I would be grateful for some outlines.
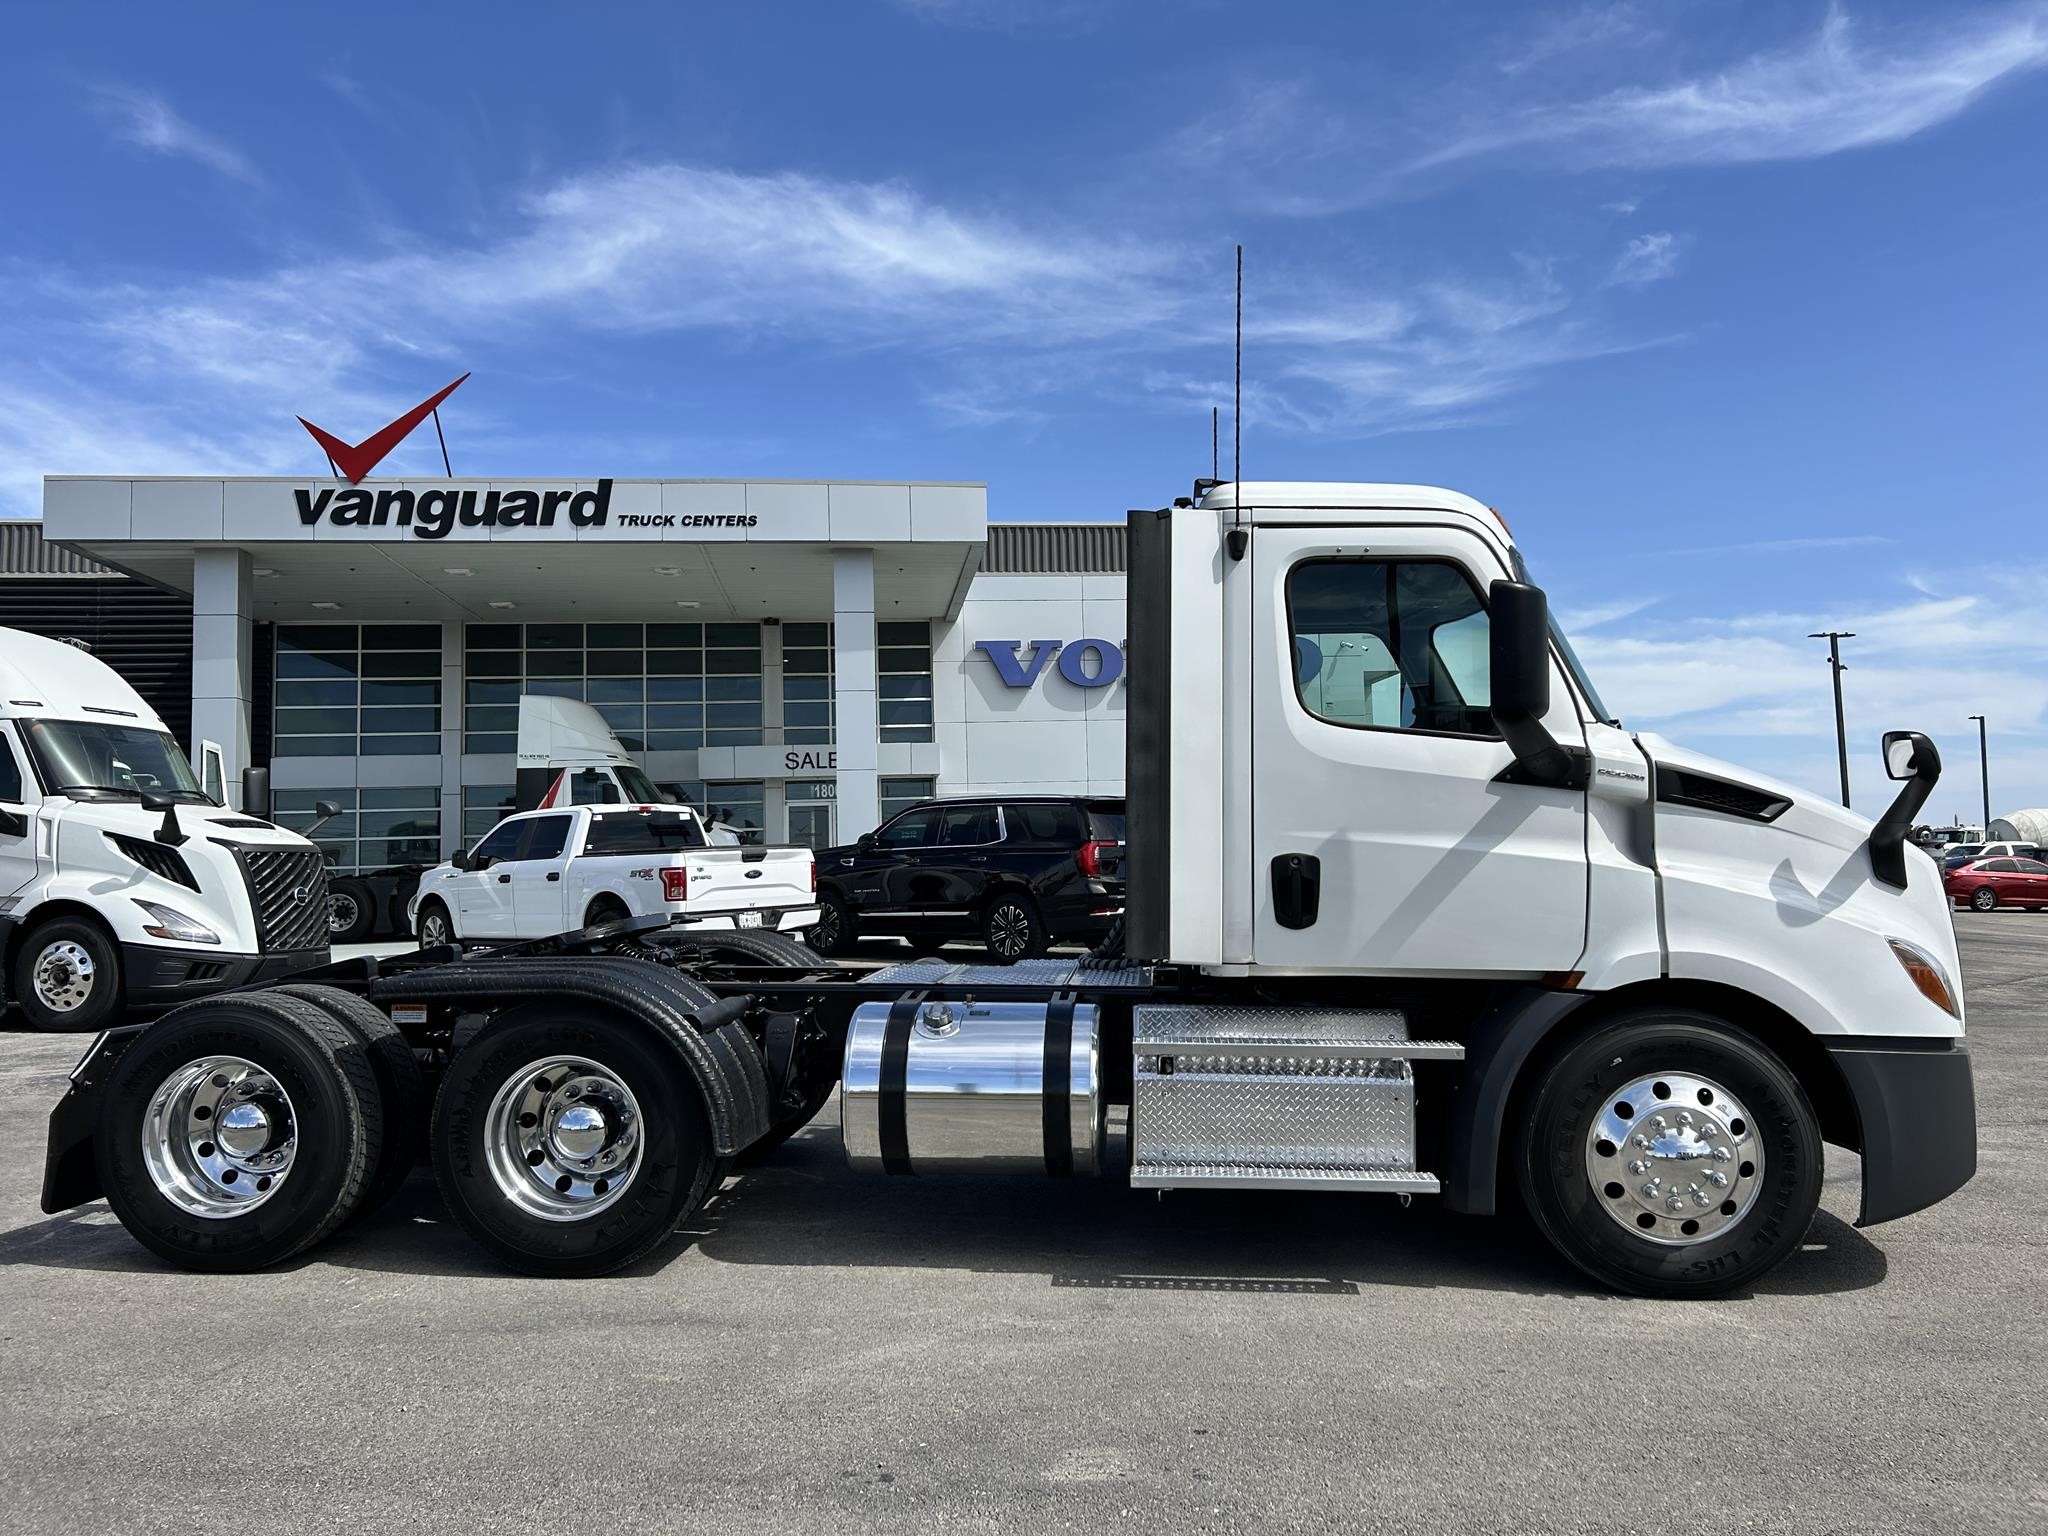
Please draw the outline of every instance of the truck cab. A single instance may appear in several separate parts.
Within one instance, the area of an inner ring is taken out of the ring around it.
[[[327,963],[326,882],[320,854],[308,840],[257,817],[224,808],[217,769],[205,788],[161,718],[111,669],[78,646],[0,628],[0,934],[6,990],[34,1028],[91,1030],[117,1021],[125,1004],[155,1006]]]

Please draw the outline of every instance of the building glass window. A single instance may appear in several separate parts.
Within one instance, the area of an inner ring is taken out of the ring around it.
[[[744,843],[759,843],[765,841],[765,784],[761,781],[715,782],[703,784],[703,799],[695,803],[708,820],[723,823],[737,832]]]
[[[273,756],[313,756],[438,755],[441,749],[441,631],[436,624],[279,624],[275,630],[275,695],[273,707]]]
[[[592,704],[631,752],[693,750],[705,746],[757,746],[763,741],[760,626],[756,623],[547,623],[466,625],[464,751],[473,753],[516,752],[517,702],[521,692],[573,698]]]
[[[471,846],[506,816],[512,815],[516,807],[516,791],[514,785],[465,785],[462,790],[462,830],[464,846]]]
[[[783,743],[790,745],[828,745],[835,740],[833,669],[834,626],[828,623],[790,623],[783,625]]]
[[[276,790],[273,794],[273,818],[282,826],[305,833],[318,818],[316,803],[327,800],[340,807],[340,813],[320,824],[310,835],[335,873],[352,873],[405,865],[437,863],[442,858],[439,786],[381,786],[354,788]]]
[[[929,621],[887,621],[876,625],[877,651],[879,739],[883,742],[929,742],[934,740],[932,651]]]
[[[931,777],[881,777],[878,781],[879,814],[883,823],[901,811],[935,795],[935,780]]]

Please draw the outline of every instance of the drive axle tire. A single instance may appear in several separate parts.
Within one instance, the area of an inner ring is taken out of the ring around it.
[[[59,917],[38,925],[22,939],[14,970],[13,993],[30,1028],[45,1032],[96,1031],[120,1022],[125,990],[120,953],[105,930],[96,922],[74,917]]]
[[[1764,1045],[1710,1014],[1652,1007],[1612,1018],[1566,1049],[1542,1074],[1524,1110],[1518,1136],[1518,1169],[1525,1201],[1540,1231],[1565,1257],[1594,1278],[1618,1290],[1663,1297],[1708,1297],[1747,1287],[1798,1248],[1817,1208],[1823,1169],[1818,1119],[1795,1077]]]
[[[383,1103],[366,1050],[354,1034],[303,999],[256,993],[205,1000],[173,1011],[137,1039],[109,1076],[95,1140],[96,1170],[110,1205],[132,1236],[163,1258],[188,1270],[244,1273],[273,1265],[320,1241],[354,1213],[367,1188],[373,1151],[383,1140]]]
[[[498,1262],[525,1273],[550,1278],[596,1277],[632,1264],[668,1237],[704,1197],[716,1172],[707,1113],[700,1093],[677,1053],[648,1030],[600,1008],[553,1001],[521,1005],[497,1017],[452,1059],[436,1102],[431,1139],[437,1184],[452,1215]]]
[[[274,988],[274,995],[297,998],[317,1007],[350,1032],[364,1046],[384,1105],[384,1134],[372,1151],[365,1193],[356,1211],[357,1217],[378,1209],[397,1192],[425,1151],[429,1106],[424,1075],[409,1043],[388,1015],[364,998],[337,988],[314,984],[290,984]]]

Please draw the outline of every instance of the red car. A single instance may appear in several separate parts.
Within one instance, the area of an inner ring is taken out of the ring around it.
[[[2002,906],[2038,909],[2048,906],[2048,864],[2032,858],[1978,858],[1944,873],[1944,886],[1951,901],[1968,905],[1977,911],[1990,911]]]

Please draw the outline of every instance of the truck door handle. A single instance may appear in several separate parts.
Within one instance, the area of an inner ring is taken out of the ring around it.
[[[551,871],[546,874],[546,879],[551,882],[558,882],[562,875],[557,871]]]
[[[498,883],[509,883],[511,878],[508,872],[497,876]]]
[[[988,862],[988,856],[984,854],[980,855],[972,855],[968,857],[967,862],[978,864],[984,864]]]
[[[1317,856],[1297,853],[1277,855],[1271,862],[1270,870],[1275,919],[1282,927],[1295,930],[1304,929],[1315,924],[1318,915],[1320,888],[1320,861]]]

